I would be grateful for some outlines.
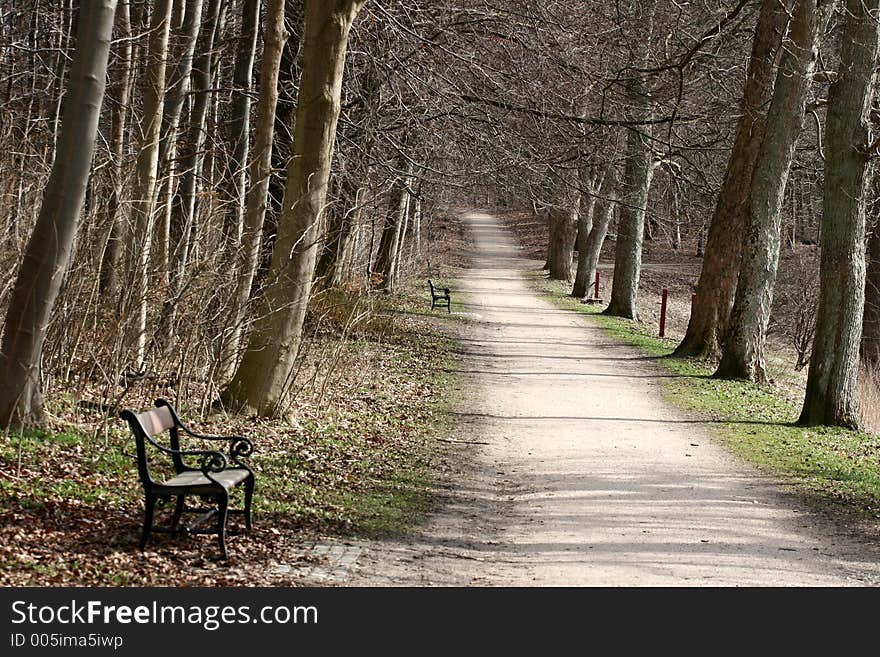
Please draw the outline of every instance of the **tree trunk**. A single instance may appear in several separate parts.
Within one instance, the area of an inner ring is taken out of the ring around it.
[[[143,365],[146,353],[146,344],[150,256],[154,221],[153,204],[156,182],[165,89],[166,65],[173,1],[169,0],[157,0],[151,19],[147,70],[143,88],[143,108],[139,126],[141,141],[136,167],[136,177],[132,193],[132,221],[134,232],[129,245],[128,263],[132,276],[132,285],[130,289],[133,323],[131,327],[130,345],[133,351],[133,361],[139,366]]]
[[[826,123],[826,156],[820,276],[820,290],[816,329],[808,376],[805,400],[799,423],[806,425],[837,425],[857,429],[861,426],[857,391],[860,335],[862,326],[865,283],[865,231],[864,186],[871,126],[870,117],[876,71],[878,44],[878,15],[880,0],[847,0],[845,25],[837,80],[831,85]]]
[[[638,320],[637,298],[640,275],[645,218],[649,193],[654,170],[651,142],[652,131],[649,124],[636,128],[630,128],[626,144],[626,161],[620,197],[620,216],[615,247],[615,257],[611,296],[609,303],[603,314]],[[649,2],[630,2],[637,23],[634,27],[634,35],[637,40],[631,63],[637,67],[645,67],[649,64],[650,46],[653,35],[656,0]],[[644,74],[637,71],[631,71],[629,80],[626,85],[626,95],[630,108],[629,117],[637,121],[648,119],[653,115],[653,99]]]
[[[60,140],[38,218],[25,251],[5,319],[2,343],[0,347],[0,428],[42,425],[43,413],[40,385],[40,365],[43,345],[52,310],[70,261],[91,167],[104,92],[116,4],[116,0],[93,0],[81,6],[76,45],[63,115]]]
[[[197,187],[204,163],[204,148],[207,121],[212,93],[211,88],[214,66],[214,48],[226,3],[221,0],[210,0],[197,45],[198,56],[193,64],[190,84],[192,97],[187,134],[180,155],[181,180],[175,198],[170,229],[171,256],[169,265],[171,297],[176,294],[189,258],[189,239],[195,219]],[[169,310],[164,309],[163,314]]]
[[[263,224],[268,202],[269,183],[272,171],[272,147],[274,134],[275,114],[278,97],[278,80],[282,53],[287,36],[284,23],[284,10],[285,0],[268,0],[264,25],[264,42],[260,72],[260,90],[256,112],[254,143],[254,156],[249,165],[252,186],[248,193],[241,243],[241,248],[237,250],[237,278],[228,337],[224,338],[224,348],[222,368],[226,377],[230,377],[233,373],[255,274],[259,263]]]
[[[797,141],[803,126],[806,99],[813,76],[822,11],[817,11],[816,0],[797,0],[793,13],[778,70],[773,96],[766,120],[766,127],[752,178],[750,203],[742,248],[742,258],[733,308],[720,362],[714,377],[766,382],[764,349],[778,262],[781,237],[781,209],[786,185]]]
[[[584,251],[583,264],[580,257],[578,264],[579,275],[583,266],[583,279],[586,283],[582,297],[588,296],[589,285],[594,281],[602,247],[614,214],[615,202],[610,198],[617,184],[617,173],[612,163],[606,170],[599,191],[599,197],[593,211],[594,218],[592,228],[587,238]]]
[[[763,0],[755,32],[743,95],[741,112],[727,168],[709,229],[695,302],[685,336],[674,352],[674,356],[715,357],[719,354],[732,307],[741,258],[742,235],[748,213],[752,177],[763,137],[766,117],[765,109],[773,91],[773,72],[789,16],[787,6],[793,1]]]
[[[588,272],[588,266],[587,245],[590,234],[593,228],[593,219],[597,201],[596,197],[602,186],[603,180],[599,179],[588,180],[588,176],[581,175],[581,185],[588,192],[582,195],[580,206],[575,243],[578,254],[576,272],[571,296],[580,299],[587,296],[591,281],[587,276]],[[607,175],[607,171],[602,175]]]
[[[339,172],[338,177],[340,191],[337,205],[330,211],[328,227],[325,240],[316,267],[315,277],[316,285],[323,286],[331,285],[335,277],[335,271],[339,267],[343,253],[343,248],[352,230],[352,215],[357,202],[358,189],[349,175],[344,172]]]
[[[317,231],[325,204],[338,116],[348,37],[352,23],[365,0],[305,0],[306,13],[303,69],[297,106],[293,153],[289,170],[279,228],[262,301],[262,310],[251,335],[248,346],[232,380],[222,394],[224,404],[238,410],[246,409],[264,416],[280,413],[301,340],[303,325],[310,295],[319,239]]]
[[[409,192],[408,186],[413,168],[412,163],[401,154],[402,164],[406,170],[406,174],[398,177],[392,187],[385,223],[373,270],[382,275],[381,285],[385,292],[391,293],[395,285],[395,274],[402,236],[402,230],[406,214],[407,201]]]
[[[184,104],[190,88],[193,59],[201,25],[203,0],[187,0],[179,39],[182,43],[183,51],[175,54],[177,63],[168,82],[163,112],[159,164],[164,177],[162,201],[159,205],[159,227],[155,260],[166,284],[170,282],[172,202],[174,193],[176,173],[176,146],[178,138],[178,128]]]
[[[242,22],[233,75],[233,93],[229,126],[229,137],[232,147],[229,164],[230,180],[228,195],[231,201],[230,209],[225,216],[224,229],[225,247],[238,250],[242,238],[247,184],[247,160],[250,143],[250,124],[252,81],[260,11],[260,0],[242,0]]]
[[[644,137],[637,130],[630,130],[627,139],[627,157],[620,203],[620,218],[615,246],[614,270],[610,302],[603,314],[638,320],[637,298],[640,275],[644,225],[648,197],[654,169],[652,152]],[[637,83],[637,90],[631,96],[633,102],[641,102],[646,112],[642,116],[648,116],[650,99],[642,85]]]
[[[551,227],[550,234],[550,242],[548,254],[549,279],[572,282],[572,264],[574,248],[578,225],[578,203],[576,202],[567,207],[551,209],[549,214]]]
[[[116,12],[116,32],[118,43],[119,76],[115,81],[111,90],[113,102],[111,124],[111,149],[113,156],[113,183],[107,209],[109,224],[108,235],[103,254],[100,269],[100,290],[105,298],[115,300],[117,296],[118,279],[123,247],[123,216],[121,210],[125,179],[126,118],[129,110],[129,102],[133,79],[133,51],[131,37],[131,25],[129,0],[120,0]]]
[[[867,241],[865,296],[861,343],[861,356],[863,364],[870,368],[874,371],[880,373],[880,220],[877,215],[875,202],[871,225]],[[880,198],[877,193],[878,183],[880,179],[875,171],[874,178],[874,190],[873,198]]]
[[[378,273],[382,275],[381,286],[385,286],[393,268],[399,242],[399,235],[407,199],[406,181],[411,171],[411,166],[401,152],[399,164],[399,169],[405,169],[407,173],[398,175],[393,184],[389,193],[388,207],[380,241],[372,269],[373,274]]]

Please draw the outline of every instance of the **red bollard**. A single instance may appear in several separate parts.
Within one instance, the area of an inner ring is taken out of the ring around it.
[[[693,315],[693,311],[695,303],[697,298],[697,294],[696,293],[692,293],[691,302],[691,316]]]
[[[594,291],[594,299],[599,299],[600,276],[598,269],[595,274]]]
[[[659,329],[659,337],[664,337],[665,333],[667,303],[668,291],[667,287],[662,289],[661,300],[660,320]]]

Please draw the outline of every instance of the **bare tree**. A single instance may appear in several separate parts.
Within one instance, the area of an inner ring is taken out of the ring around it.
[[[263,48],[260,72],[260,92],[256,111],[254,149],[254,156],[249,165],[252,185],[248,193],[241,244],[238,254],[235,291],[232,307],[230,333],[226,341],[222,367],[228,377],[232,375],[252,286],[259,261],[262,230],[268,202],[269,184],[272,171],[272,147],[274,132],[275,114],[278,98],[278,81],[282,55],[288,35],[284,23],[285,0],[268,0],[264,25]]]
[[[791,1],[763,0],[755,31],[743,95],[741,112],[726,172],[707,236],[702,269],[697,287],[697,296],[685,336],[674,352],[675,356],[714,357],[720,350],[733,302],[741,257],[742,234],[748,212],[752,178],[764,132],[766,108],[773,91],[773,72],[788,21]]]
[[[40,425],[44,419],[40,383],[40,361],[50,315],[68,268],[91,167],[105,86],[116,0],[95,0],[82,5],[77,33],[77,44],[68,87],[58,148],[38,218],[24,255],[5,320],[0,355],[0,423],[2,427]]]
[[[262,299],[262,313],[256,322],[243,358],[221,398],[227,406],[267,415],[278,414],[288,386],[300,343],[302,328],[310,295],[319,239],[320,216],[324,211],[334,143],[349,30],[365,0],[306,0],[303,69],[297,106],[293,153],[289,170],[278,234]]]
[[[143,108],[139,123],[140,145],[136,168],[136,176],[132,194],[132,214],[133,234],[128,243],[128,261],[133,283],[129,290],[133,318],[131,342],[134,355],[132,359],[137,366],[142,366],[146,355],[149,275],[150,259],[154,222],[154,202],[159,156],[168,46],[173,5],[172,0],[156,0],[151,19],[147,73],[143,85]]]
[[[830,13],[829,2],[819,11],[815,0],[797,0],[794,9],[778,70],[774,93],[767,117],[764,135],[752,178],[749,214],[744,234],[741,263],[735,299],[721,359],[714,376],[721,378],[745,379],[760,382],[766,381],[764,351],[781,241],[781,209],[786,185],[797,141],[803,126],[806,102],[815,67],[818,38],[823,16]]]
[[[864,192],[868,153],[878,144],[870,144],[871,128],[870,117],[877,63],[880,10],[880,0],[846,0],[846,20],[842,42],[838,76],[830,88],[827,121],[825,190],[823,207],[819,302],[816,329],[808,376],[806,395],[799,423],[807,425],[826,424],[857,428],[861,426],[857,390],[860,336],[862,326],[865,280],[865,223]]]

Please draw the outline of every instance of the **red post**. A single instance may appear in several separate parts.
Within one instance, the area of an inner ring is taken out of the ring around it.
[[[660,321],[659,328],[659,337],[664,337],[665,333],[666,316],[667,306],[668,289],[664,287],[662,290],[661,299]]]
[[[692,293],[691,302],[691,316],[693,315],[693,311],[695,303],[697,298],[697,294],[696,293]]]
[[[594,293],[594,299],[599,299],[600,274],[598,270],[595,272]]]

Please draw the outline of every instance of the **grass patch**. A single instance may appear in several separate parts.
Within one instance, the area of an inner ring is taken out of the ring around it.
[[[834,427],[794,427],[801,407],[785,398],[782,392],[771,386],[761,386],[747,382],[710,379],[713,370],[708,363],[699,360],[669,357],[677,343],[650,334],[644,326],[628,320],[600,315],[601,307],[582,303],[569,296],[567,288],[536,273],[535,282],[544,293],[544,298],[558,307],[588,314],[607,334],[656,357],[659,365],[681,376],[663,383],[663,396],[668,402],[696,414],[710,423],[721,440],[732,452],[780,478],[786,485],[809,501],[825,508],[830,507],[876,524],[880,517],[880,436]]]

